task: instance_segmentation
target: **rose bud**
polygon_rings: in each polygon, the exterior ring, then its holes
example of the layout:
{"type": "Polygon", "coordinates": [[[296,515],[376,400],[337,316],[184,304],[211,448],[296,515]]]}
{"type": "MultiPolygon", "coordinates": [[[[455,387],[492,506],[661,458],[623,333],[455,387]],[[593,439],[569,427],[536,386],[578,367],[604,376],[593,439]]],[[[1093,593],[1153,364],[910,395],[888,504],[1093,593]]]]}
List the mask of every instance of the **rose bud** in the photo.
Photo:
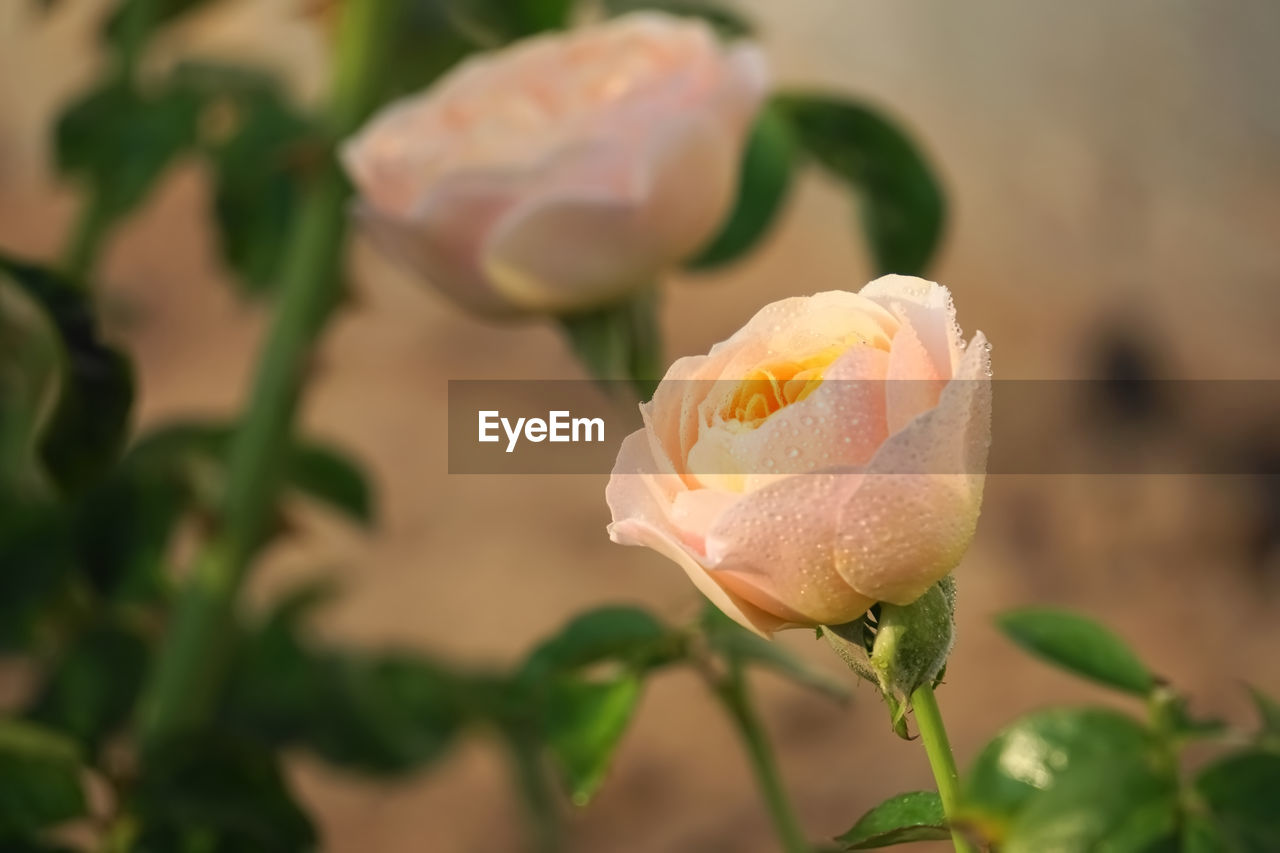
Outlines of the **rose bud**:
{"type": "Polygon", "coordinates": [[[465,307],[485,314],[566,313],[612,302],[703,247],[728,214],[735,194],[739,162],[753,120],[766,93],[766,72],[761,52],[749,45],[723,46],[707,23],[653,12],[637,12],[589,27],[531,38],[463,62],[424,92],[387,106],[344,146],[343,161],[360,195],[357,209],[375,243],[465,307]]]}
{"type": "Polygon", "coordinates": [[[957,327],[949,292],[938,284],[905,276],[885,276],[856,293],[837,291],[781,300],[763,308],[740,330],[705,355],[679,359],[667,372],[651,402],[641,405],[644,427],[624,439],[606,492],[613,519],[608,531],[616,543],[648,546],[678,563],[715,606],[746,627],[766,635],[784,627],[844,624],[858,618],[876,601],[908,605],[955,568],[972,539],[980,509],[990,434],[989,348],[981,332],[966,346],[957,327]]]}

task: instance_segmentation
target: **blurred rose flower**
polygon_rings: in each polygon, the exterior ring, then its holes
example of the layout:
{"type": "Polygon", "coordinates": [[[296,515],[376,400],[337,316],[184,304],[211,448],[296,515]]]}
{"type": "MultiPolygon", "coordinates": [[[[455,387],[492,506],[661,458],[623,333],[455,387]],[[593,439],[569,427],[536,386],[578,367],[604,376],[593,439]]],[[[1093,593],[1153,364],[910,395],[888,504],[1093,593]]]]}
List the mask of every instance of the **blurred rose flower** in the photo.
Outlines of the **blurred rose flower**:
{"type": "Polygon", "coordinates": [[[359,209],[375,242],[468,308],[491,314],[577,311],[612,301],[703,246],[727,215],[735,194],[740,155],[767,86],[762,54],[751,45],[722,46],[705,22],[644,11],[566,33],[539,36],[464,62],[423,93],[388,106],[345,146],[342,159],[360,194],[359,209]]]}
{"type": "Polygon", "coordinates": [[[645,426],[624,440],[607,490],[613,541],[650,547],[678,563],[712,603],[743,625],[766,635],[781,628],[850,622],[877,601],[908,605],[957,565],[972,538],[980,508],[990,434],[989,348],[980,332],[965,346],[947,289],[937,284],[904,276],[885,276],[854,293],[838,291],[781,300],[762,309],[743,328],[705,355],[680,359],[668,371],[652,401],[641,406],[645,426]]]}

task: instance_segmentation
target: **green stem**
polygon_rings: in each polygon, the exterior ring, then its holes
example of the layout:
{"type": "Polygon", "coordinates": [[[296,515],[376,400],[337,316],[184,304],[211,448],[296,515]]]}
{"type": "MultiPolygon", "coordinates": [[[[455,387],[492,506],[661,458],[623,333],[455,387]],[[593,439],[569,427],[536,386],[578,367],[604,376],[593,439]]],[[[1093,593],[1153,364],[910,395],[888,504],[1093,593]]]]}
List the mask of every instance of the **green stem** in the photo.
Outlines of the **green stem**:
{"type": "MultiPolygon", "coordinates": [[[[315,343],[337,298],[346,224],[347,185],[335,163],[330,163],[311,189],[286,248],[277,311],[260,359],[248,411],[235,435],[229,453],[227,486],[217,531],[196,562],[180,598],[170,630],[140,710],[140,726],[144,744],[150,746],[183,729],[200,724],[208,715],[220,681],[221,659],[237,595],[252,557],[268,530],[283,475],[281,463],[288,445],[300,394],[315,343]]],[[[341,137],[355,128],[373,105],[379,50],[396,5],[382,0],[346,0],[340,36],[330,114],[333,131],[341,137]]]]}
{"type": "MultiPolygon", "coordinates": [[[[945,815],[949,822],[954,820],[958,810],[960,794],[958,773],[953,754],[932,686],[925,684],[912,693],[911,699],[920,736],[934,776],[945,815]]],[[[952,828],[952,837],[954,848],[958,853],[973,853],[974,848],[958,829],[952,828]]]]}
{"type": "Polygon", "coordinates": [[[533,839],[532,850],[536,853],[557,853],[561,848],[560,823],[557,817],[556,801],[547,779],[545,769],[540,761],[536,743],[517,735],[510,735],[508,739],[515,777],[528,817],[533,839]]]}
{"type": "Polygon", "coordinates": [[[750,699],[743,670],[735,665],[718,688],[717,693],[735,722],[746,746],[753,770],[767,805],[784,853],[810,853],[811,848],[790,804],[762,723],[750,699]]]}

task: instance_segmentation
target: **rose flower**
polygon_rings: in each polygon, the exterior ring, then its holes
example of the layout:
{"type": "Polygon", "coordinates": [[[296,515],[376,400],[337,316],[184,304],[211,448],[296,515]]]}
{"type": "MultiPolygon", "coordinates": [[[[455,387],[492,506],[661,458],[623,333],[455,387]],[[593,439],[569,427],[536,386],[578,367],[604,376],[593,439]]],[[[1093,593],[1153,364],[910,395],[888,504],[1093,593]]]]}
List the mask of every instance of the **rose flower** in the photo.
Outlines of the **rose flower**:
{"type": "Polygon", "coordinates": [[[490,315],[575,312],[614,301],[702,247],[729,213],[735,194],[740,158],[755,115],[767,90],[762,54],[750,45],[723,46],[706,23],[653,12],[637,12],[594,26],[532,38],[462,63],[423,93],[394,103],[379,113],[344,148],[343,161],[359,192],[358,211],[375,243],[465,307],[490,315]]]}
{"type": "Polygon", "coordinates": [[[990,433],[989,348],[980,332],[966,345],[960,335],[948,290],[938,284],[904,276],[886,276],[853,293],[838,291],[781,300],[763,308],[744,327],[703,356],[681,358],[671,366],[651,401],[641,406],[645,426],[624,440],[606,492],[613,519],[608,531],[616,543],[648,546],[678,563],[704,595],[738,623],[765,635],[782,628],[850,622],[877,601],[908,605],[957,566],[973,535],[981,503],[990,433]]]}

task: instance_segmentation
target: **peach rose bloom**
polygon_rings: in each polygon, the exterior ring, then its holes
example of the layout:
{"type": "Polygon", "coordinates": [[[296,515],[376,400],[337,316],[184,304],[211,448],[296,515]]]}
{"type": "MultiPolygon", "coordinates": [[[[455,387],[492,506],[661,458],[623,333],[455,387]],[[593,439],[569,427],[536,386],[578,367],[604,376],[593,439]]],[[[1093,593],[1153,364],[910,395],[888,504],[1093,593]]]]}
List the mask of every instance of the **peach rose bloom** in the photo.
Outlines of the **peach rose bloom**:
{"type": "Polygon", "coordinates": [[[876,279],[857,293],[838,291],[781,300],[763,308],[741,330],[703,356],[681,358],[670,367],[652,401],[641,406],[645,426],[624,440],[607,489],[613,542],[650,547],[676,562],[714,604],[745,627],[766,635],[783,628],[848,623],[878,600],[905,606],[955,568],[971,541],[980,509],[990,434],[990,349],[980,332],[966,345],[958,328],[949,292],[937,283],[896,275],[876,279]]]}
{"type": "Polygon", "coordinates": [[[423,93],[387,106],[343,148],[343,161],[360,194],[358,210],[376,244],[467,308],[489,314],[582,311],[614,300],[702,248],[728,214],[734,198],[740,158],[753,121],[766,92],[766,72],[760,51],[749,45],[723,46],[704,22],[653,12],[637,12],[582,29],[535,37],[464,62],[423,93]]]}

